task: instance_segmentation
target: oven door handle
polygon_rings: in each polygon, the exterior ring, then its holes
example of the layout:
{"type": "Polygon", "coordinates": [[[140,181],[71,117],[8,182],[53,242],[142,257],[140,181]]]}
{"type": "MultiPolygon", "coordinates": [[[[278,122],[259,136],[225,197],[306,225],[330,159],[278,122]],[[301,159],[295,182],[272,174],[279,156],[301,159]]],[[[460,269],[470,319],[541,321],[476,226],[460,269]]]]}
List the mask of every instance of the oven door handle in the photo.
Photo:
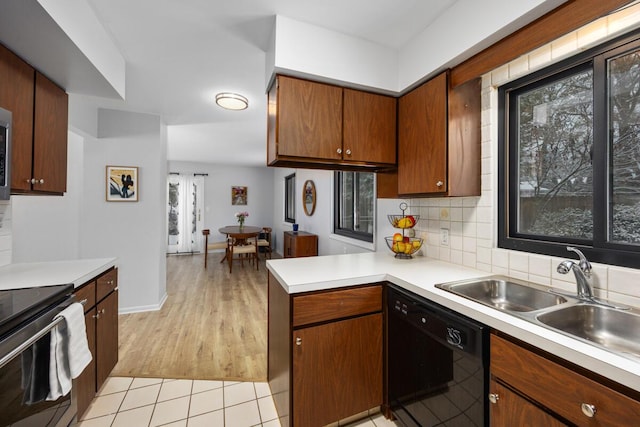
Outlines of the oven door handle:
{"type": "MultiPolygon", "coordinates": [[[[63,317],[59,317],[54,320],[47,326],[36,333],[14,349],[0,359],[0,369],[10,362],[28,348],[34,344],[41,338],[47,334],[55,327],[65,319],[63,317]]],[[[80,303],[84,305],[87,299],[80,301],[80,303]]]]}

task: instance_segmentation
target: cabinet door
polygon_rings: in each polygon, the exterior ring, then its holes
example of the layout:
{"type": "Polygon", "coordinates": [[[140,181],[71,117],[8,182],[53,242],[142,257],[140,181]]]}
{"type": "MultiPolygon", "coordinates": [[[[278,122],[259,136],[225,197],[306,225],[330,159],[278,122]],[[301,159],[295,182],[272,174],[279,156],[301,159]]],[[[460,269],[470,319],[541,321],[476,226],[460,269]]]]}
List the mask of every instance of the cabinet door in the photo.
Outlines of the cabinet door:
{"type": "Polygon", "coordinates": [[[481,86],[480,79],[475,79],[450,90],[448,96],[449,107],[448,116],[449,125],[448,134],[448,196],[480,196],[481,192],[481,86]]]}
{"type": "Polygon", "coordinates": [[[490,404],[490,425],[493,427],[509,427],[518,426],[525,427],[529,426],[534,427],[540,426],[551,427],[564,427],[566,425],[524,398],[493,380],[490,383],[490,393],[497,395],[497,402],[490,404]]]}
{"type": "Polygon", "coordinates": [[[98,318],[96,324],[96,387],[98,391],[111,372],[118,360],[118,291],[114,291],[97,305],[97,310],[98,318]]]}
{"type": "Polygon", "coordinates": [[[33,127],[34,92],[34,69],[0,44],[0,107],[12,111],[12,151],[11,190],[16,191],[28,191],[31,187],[30,181],[31,177],[32,161],[33,127]]]}
{"type": "Polygon", "coordinates": [[[382,404],[382,313],[370,315],[326,324],[294,331],[292,336],[293,360],[293,425],[309,427],[325,425],[378,406],[382,404]]]}
{"type": "Polygon", "coordinates": [[[285,232],[284,234],[283,247],[284,257],[287,258],[294,257],[294,254],[292,253],[293,239],[290,233],[285,232]]]}
{"type": "Polygon", "coordinates": [[[279,156],[288,156],[327,159],[341,159],[342,139],[342,89],[338,87],[284,76],[278,76],[277,124],[277,150],[279,156]]]}
{"type": "Polygon", "coordinates": [[[343,130],[343,160],[360,162],[396,164],[396,98],[349,89],[344,89],[343,102],[344,107],[343,130]]]}
{"type": "Polygon", "coordinates": [[[35,112],[33,150],[33,177],[35,181],[32,186],[33,191],[52,193],[64,193],[66,189],[67,165],[68,101],[68,97],[65,92],[40,73],[36,73],[35,86],[35,112]]]}
{"type": "Polygon", "coordinates": [[[448,73],[443,73],[400,98],[399,102],[398,149],[398,191],[400,195],[439,193],[446,193],[447,189],[447,105],[448,73]]]}
{"type": "Polygon", "coordinates": [[[300,236],[294,237],[295,243],[295,250],[293,251],[296,257],[302,257],[317,256],[317,235],[306,235],[304,236],[300,236]]]}
{"type": "Polygon", "coordinates": [[[73,381],[73,391],[77,399],[77,407],[78,419],[82,419],[82,416],[95,396],[97,391],[96,386],[96,314],[96,308],[94,307],[85,314],[85,322],[87,334],[88,345],[92,355],[92,360],[80,375],[73,381]]]}

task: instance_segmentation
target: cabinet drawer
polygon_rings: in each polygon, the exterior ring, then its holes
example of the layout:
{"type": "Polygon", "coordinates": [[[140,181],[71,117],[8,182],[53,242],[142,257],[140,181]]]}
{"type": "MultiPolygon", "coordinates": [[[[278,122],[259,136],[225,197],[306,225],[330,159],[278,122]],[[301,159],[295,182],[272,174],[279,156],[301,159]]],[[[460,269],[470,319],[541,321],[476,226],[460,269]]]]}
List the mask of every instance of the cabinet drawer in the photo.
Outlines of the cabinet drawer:
{"type": "Polygon", "coordinates": [[[81,302],[81,301],[86,299],[86,303],[84,305],[84,312],[86,313],[95,306],[96,300],[96,288],[95,281],[92,281],[75,290],[74,293],[77,302],[81,302]]]}
{"type": "Polygon", "coordinates": [[[96,292],[96,301],[99,302],[110,293],[117,287],[117,269],[114,268],[101,276],[97,279],[96,292]]]}
{"type": "Polygon", "coordinates": [[[541,356],[496,336],[491,335],[491,373],[533,400],[538,402],[576,425],[606,426],[635,425],[640,417],[640,402],[541,356]],[[581,407],[583,403],[593,405],[596,411],[594,417],[590,418],[582,413],[581,407]]]}
{"type": "Polygon", "coordinates": [[[376,312],[382,309],[382,285],[372,285],[363,287],[310,294],[293,297],[293,317],[292,322],[294,327],[312,323],[327,321],[352,316],[376,312]]]}

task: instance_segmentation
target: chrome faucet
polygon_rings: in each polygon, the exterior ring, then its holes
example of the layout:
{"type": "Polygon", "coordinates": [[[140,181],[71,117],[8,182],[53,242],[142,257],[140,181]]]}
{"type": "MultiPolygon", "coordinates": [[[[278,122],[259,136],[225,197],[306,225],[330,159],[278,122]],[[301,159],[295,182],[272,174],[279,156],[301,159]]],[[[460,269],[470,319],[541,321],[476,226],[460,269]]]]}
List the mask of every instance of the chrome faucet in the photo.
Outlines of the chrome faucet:
{"type": "Polygon", "coordinates": [[[593,293],[591,275],[591,270],[592,268],[590,263],[582,252],[576,248],[568,246],[566,250],[574,252],[578,255],[580,259],[578,264],[571,260],[562,261],[557,268],[558,273],[565,274],[572,270],[576,278],[577,290],[577,296],[581,299],[590,300],[594,300],[593,293]]]}

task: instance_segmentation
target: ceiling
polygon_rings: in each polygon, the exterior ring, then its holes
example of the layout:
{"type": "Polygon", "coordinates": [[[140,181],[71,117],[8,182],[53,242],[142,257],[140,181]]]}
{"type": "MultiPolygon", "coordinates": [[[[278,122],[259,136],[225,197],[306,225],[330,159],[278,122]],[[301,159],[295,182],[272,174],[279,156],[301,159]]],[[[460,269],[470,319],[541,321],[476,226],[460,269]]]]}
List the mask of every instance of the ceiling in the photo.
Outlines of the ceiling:
{"type": "Polygon", "coordinates": [[[390,48],[399,48],[418,34],[441,13],[453,4],[456,0],[325,0],[321,1],[287,0],[87,0],[126,61],[126,101],[97,99],[99,106],[146,113],[161,114],[168,126],[168,159],[172,160],[264,166],[266,155],[265,55],[277,15],[365,39],[390,48]],[[249,99],[249,109],[242,111],[225,111],[214,103],[215,93],[229,91],[241,93],[249,99]]]}

